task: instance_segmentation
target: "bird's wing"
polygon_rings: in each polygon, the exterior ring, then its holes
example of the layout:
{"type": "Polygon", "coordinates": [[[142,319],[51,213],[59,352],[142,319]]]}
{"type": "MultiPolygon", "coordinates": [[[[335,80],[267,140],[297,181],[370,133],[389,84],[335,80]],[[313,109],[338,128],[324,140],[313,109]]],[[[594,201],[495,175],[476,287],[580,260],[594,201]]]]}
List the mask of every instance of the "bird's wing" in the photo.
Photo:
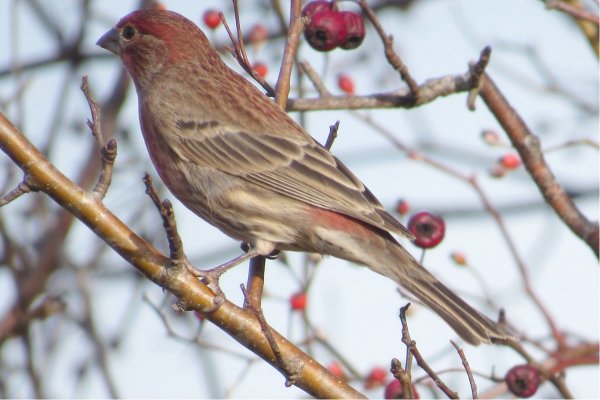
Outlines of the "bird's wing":
{"type": "Polygon", "coordinates": [[[179,142],[175,149],[183,159],[201,166],[213,168],[244,179],[266,189],[312,205],[344,214],[385,230],[389,230],[409,237],[413,236],[406,228],[385,210],[381,204],[363,183],[340,161],[308,135],[280,136],[261,132],[260,134],[226,128],[214,122],[202,123],[178,121],[177,126],[180,133],[177,137],[179,142]]]}

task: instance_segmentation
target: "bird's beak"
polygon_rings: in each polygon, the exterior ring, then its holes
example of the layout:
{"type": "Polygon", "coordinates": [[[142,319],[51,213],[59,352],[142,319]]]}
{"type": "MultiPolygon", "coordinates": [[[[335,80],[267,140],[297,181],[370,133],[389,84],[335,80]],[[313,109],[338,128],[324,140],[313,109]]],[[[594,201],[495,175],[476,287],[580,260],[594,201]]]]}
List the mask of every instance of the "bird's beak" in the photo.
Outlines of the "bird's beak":
{"type": "Polygon", "coordinates": [[[99,46],[119,56],[120,56],[121,48],[118,31],[114,28],[106,32],[96,43],[99,46]]]}

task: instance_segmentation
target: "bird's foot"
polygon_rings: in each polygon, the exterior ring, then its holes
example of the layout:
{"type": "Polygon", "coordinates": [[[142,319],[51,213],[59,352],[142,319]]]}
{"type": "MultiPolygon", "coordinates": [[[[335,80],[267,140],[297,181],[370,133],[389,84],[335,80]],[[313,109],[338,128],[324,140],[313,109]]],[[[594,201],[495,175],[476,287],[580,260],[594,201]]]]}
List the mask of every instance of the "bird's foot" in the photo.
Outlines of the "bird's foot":
{"type": "Polygon", "coordinates": [[[208,270],[201,270],[194,267],[189,264],[186,265],[186,269],[193,275],[198,278],[209,287],[215,296],[212,309],[206,310],[208,312],[213,312],[219,309],[226,299],[224,294],[219,285],[220,277],[227,271],[248,259],[260,255],[254,250],[249,248],[247,252],[227,262],[208,270]]]}

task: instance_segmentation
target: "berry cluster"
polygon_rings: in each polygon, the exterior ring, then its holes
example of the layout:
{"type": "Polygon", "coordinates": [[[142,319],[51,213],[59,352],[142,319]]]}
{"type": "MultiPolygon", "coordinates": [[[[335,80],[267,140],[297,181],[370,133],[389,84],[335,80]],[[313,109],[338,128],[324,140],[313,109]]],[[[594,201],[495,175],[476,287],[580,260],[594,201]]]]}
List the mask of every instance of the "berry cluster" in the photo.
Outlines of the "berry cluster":
{"type": "Polygon", "coordinates": [[[317,0],[309,3],[302,9],[302,16],[310,19],[305,29],[304,34],[307,41],[314,49],[321,51],[329,51],[339,47],[346,50],[358,47],[363,41],[365,34],[365,27],[361,16],[355,12],[349,11],[340,11],[336,9],[334,1],[317,0]]]}

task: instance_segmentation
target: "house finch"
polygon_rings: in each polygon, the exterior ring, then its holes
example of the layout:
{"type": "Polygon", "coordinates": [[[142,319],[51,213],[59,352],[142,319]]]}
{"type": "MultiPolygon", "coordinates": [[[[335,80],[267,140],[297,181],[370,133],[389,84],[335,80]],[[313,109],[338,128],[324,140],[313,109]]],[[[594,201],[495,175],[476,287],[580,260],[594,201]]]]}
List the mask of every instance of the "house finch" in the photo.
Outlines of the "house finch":
{"type": "Polygon", "coordinates": [[[397,282],[437,313],[466,341],[475,345],[507,338],[506,333],[493,322],[472,308],[429,273],[392,237],[391,233],[411,237],[410,233],[391,215],[352,172],[252,84],[224,64],[203,33],[194,23],[174,12],[163,10],[141,10],[127,15],[98,41],[98,45],[118,55],[132,78],[138,95],[141,128],[150,157],[161,179],[174,195],[193,212],[231,237],[249,244],[255,254],[268,255],[277,250],[303,251],[330,255],[361,264],[397,282]]]}

